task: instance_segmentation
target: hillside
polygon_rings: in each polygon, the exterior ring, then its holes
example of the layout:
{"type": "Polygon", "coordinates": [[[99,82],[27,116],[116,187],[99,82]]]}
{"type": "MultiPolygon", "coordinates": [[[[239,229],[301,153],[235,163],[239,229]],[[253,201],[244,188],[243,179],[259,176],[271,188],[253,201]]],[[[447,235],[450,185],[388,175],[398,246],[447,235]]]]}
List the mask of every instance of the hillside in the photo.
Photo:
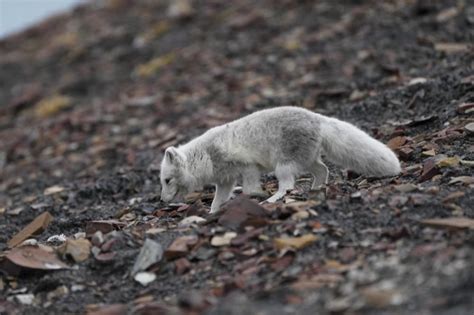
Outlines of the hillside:
{"type": "MultiPolygon", "coordinates": [[[[421,0],[281,1],[184,1],[110,0],[81,5],[71,12],[54,17],[19,34],[0,41],[0,257],[0,314],[443,314],[470,314],[474,308],[474,61],[474,0],[425,1],[421,0]],[[166,147],[188,141],[209,128],[263,108],[292,104],[351,122],[387,144],[398,154],[404,171],[397,178],[369,179],[331,166],[330,183],[323,191],[308,191],[309,176],[301,178],[283,204],[258,206],[259,198],[239,197],[229,204],[225,213],[208,215],[213,188],[187,196],[187,204],[169,205],[160,201],[159,163],[166,147]],[[10,240],[45,211],[34,230],[17,239],[35,238],[41,246],[19,247],[10,240]],[[139,268],[149,270],[140,274],[151,283],[139,283],[134,275],[139,268]],[[185,225],[182,220],[189,217],[196,216],[206,221],[185,225]],[[145,260],[144,246],[151,256],[145,260]]],[[[277,182],[272,175],[262,177],[263,188],[274,192],[277,182]]]]}

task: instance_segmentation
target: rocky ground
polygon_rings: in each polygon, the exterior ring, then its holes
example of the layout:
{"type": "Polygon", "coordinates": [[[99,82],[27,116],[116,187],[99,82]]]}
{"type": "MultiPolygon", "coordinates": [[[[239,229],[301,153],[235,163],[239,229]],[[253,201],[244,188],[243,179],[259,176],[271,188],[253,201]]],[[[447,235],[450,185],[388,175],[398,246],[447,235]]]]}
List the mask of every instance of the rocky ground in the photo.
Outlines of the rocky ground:
{"type": "MultiPolygon", "coordinates": [[[[474,307],[474,118],[474,2],[470,0],[448,1],[329,1],[148,1],[108,0],[86,4],[0,42],[0,309],[0,314],[442,314],[472,314],[474,307]],[[219,215],[208,215],[213,187],[188,195],[186,204],[171,205],[160,202],[159,164],[164,148],[190,139],[207,129],[259,109],[282,105],[296,105],[350,121],[389,145],[402,160],[403,172],[397,178],[372,179],[331,167],[330,184],[322,191],[308,191],[309,176],[301,178],[282,203],[260,206],[257,199],[239,195],[219,215]]],[[[274,192],[277,181],[270,175],[261,179],[266,192],[274,192]]]]}

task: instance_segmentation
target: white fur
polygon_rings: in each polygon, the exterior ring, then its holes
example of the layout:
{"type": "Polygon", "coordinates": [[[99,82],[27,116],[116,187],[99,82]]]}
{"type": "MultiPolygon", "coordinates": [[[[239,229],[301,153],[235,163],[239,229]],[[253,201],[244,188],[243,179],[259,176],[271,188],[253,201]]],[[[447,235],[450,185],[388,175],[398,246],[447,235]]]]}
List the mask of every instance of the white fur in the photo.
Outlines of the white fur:
{"type": "Polygon", "coordinates": [[[259,111],[224,125],[213,128],[189,142],[177,148],[171,147],[166,150],[161,166],[162,201],[170,201],[187,193],[201,188],[204,184],[216,184],[216,192],[211,208],[211,212],[218,211],[221,204],[229,199],[238,178],[242,176],[243,190],[246,194],[256,193],[261,194],[260,175],[264,172],[274,171],[279,183],[279,190],[266,201],[274,202],[283,197],[289,189],[293,189],[296,177],[302,173],[311,173],[314,177],[312,189],[328,182],[328,169],[322,161],[321,156],[337,165],[350,168],[364,175],[379,177],[396,175],[400,173],[400,164],[394,153],[384,145],[353,125],[334,118],[330,118],[299,107],[278,107],[259,111]]]}

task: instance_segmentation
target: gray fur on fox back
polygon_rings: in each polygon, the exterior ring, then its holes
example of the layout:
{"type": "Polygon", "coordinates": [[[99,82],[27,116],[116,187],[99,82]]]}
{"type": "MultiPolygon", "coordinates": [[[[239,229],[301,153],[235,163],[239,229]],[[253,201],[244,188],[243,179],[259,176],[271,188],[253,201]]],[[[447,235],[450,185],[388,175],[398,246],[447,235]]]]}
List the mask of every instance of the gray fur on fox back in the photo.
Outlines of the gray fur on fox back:
{"type": "Polygon", "coordinates": [[[238,177],[242,176],[244,193],[261,192],[261,187],[259,181],[261,173],[274,171],[279,181],[279,191],[267,201],[273,202],[285,195],[286,189],[293,189],[296,176],[302,173],[312,173],[314,177],[313,188],[327,182],[327,169],[321,159],[321,155],[338,166],[350,168],[364,175],[380,177],[400,174],[400,164],[394,153],[386,146],[351,124],[297,107],[279,107],[259,111],[229,123],[210,129],[202,135],[177,148],[167,148],[161,167],[162,200],[169,201],[178,196],[199,188],[206,184],[216,184],[217,188],[211,211],[217,211],[219,206],[228,199],[238,177]]]}

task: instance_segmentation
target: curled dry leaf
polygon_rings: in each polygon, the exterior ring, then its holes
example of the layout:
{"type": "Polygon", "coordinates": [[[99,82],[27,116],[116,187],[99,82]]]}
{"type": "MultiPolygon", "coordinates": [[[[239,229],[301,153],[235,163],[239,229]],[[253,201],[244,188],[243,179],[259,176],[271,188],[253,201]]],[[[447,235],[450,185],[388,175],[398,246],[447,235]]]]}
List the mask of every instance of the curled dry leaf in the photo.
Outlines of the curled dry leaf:
{"type": "Polygon", "coordinates": [[[33,235],[40,233],[45,230],[50,223],[53,219],[53,216],[48,212],[44,212],[38,216],[29,224],[8,241],[8,247],[14,247],[16,246],[33,235]]]}

